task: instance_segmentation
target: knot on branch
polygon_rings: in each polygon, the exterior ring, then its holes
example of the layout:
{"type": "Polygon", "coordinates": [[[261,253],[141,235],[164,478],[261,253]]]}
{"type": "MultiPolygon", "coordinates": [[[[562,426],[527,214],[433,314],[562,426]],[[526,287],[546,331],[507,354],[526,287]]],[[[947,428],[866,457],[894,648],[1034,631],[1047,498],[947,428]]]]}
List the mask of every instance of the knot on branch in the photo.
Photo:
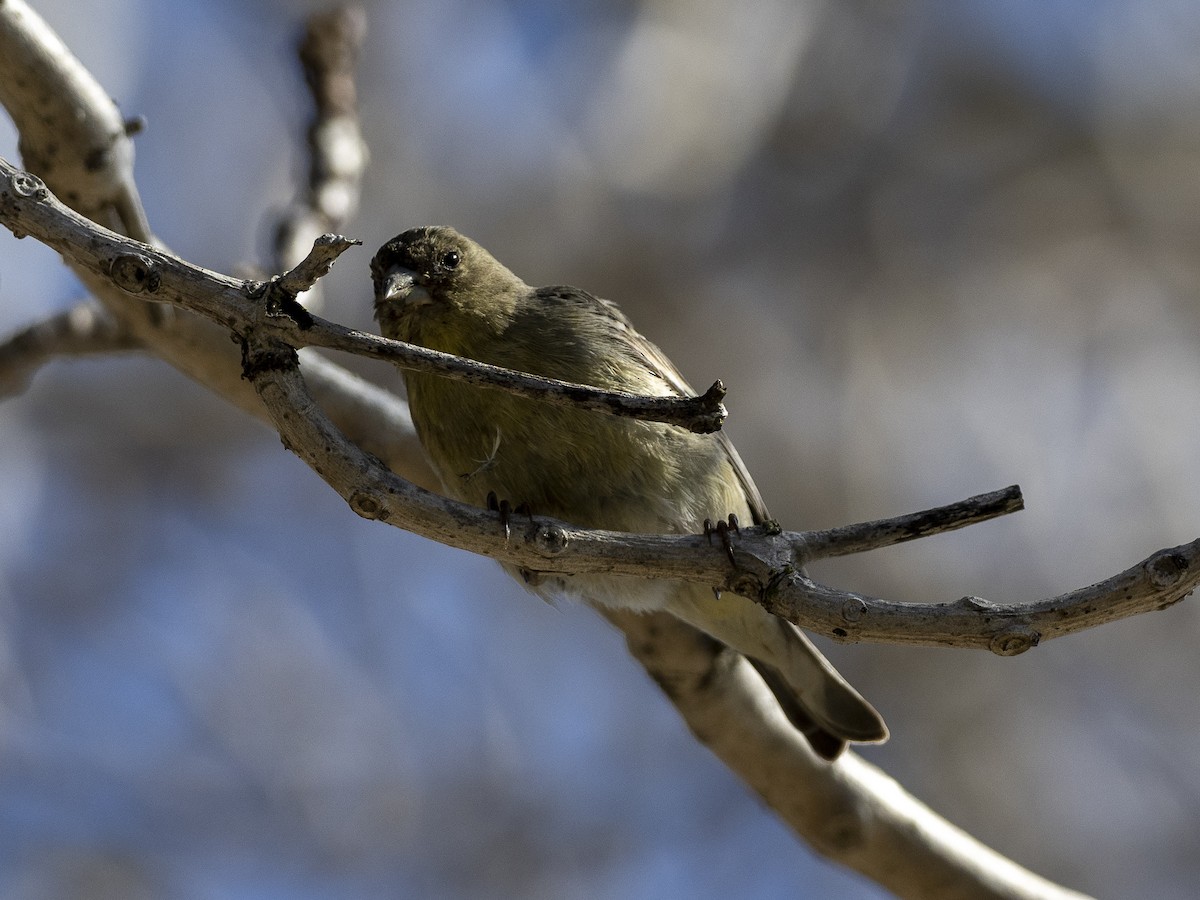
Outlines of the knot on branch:
{"type": "Polygon", "coordinates": [[[798,583],[801,579],[801,575],[797,568],[789,564],[772,571],[762,591],[762,599],[767,609],[771,610],[778,602],[780,592],[798,583]]]}
{"type": "Polygon", "coordinates": [[[15,174],[10,178],[9,183],[13,194],[19,198],[40,201],[49,196],[49,192],[43,181],[33,174],[21,171],[15,174]]]}
{"type": "Polygon", "coordinates": [[[764,586],[758,577],[751,572],[741,571],[734,574],[728,582],[729,591],[750,599],[757,599],[763,597],[765,592],[764,586]]]}
{"type": "Polygon", "coordinates": [[[353,511],[364,519],[373,520],[386,518],[386,510],[378,498],[366,492],[359,491],[352,494],[348,500],[348,504],[353,511]]]}
{"type": "Polygon", "coordinates": [[[1146,561],[1145,568],[1150,581],[1156,588],[1163,589],[1173,586],[1188,570],[1188,561],[1182,554],[1172,551],[1166,551],[1155,555],[1146,561]]]}
{"type": "Polygon", "coordinates": [[[550,558],[558,555],[565,551],[569,543],[569,539],[565,530],[559,526],[548,524],[540,524],[536,530],[531,541],[533,548],[544,557],[550,558]]]}
{"type": "Polygon", "coordinates": [[[115,284],[123,290],[132,294],[157,292],[161,282],[161,274],[156,263],[148,257],[142,254],[131,253],[117,256],[110,262],[108,274],[115,284]]]}
{"type": "Polygon", "coordinates": [[[1013,656],[1018,655],[1038,645],[1041,638],[1040,632],[1026,625],[1012,625],[992,637],[989,643],[989,649],[994,653],[1001,656],[1013,656]]]}
{"type": "Polygon", "coordinates": [[[841,614],[843,619],[847,622],[852,624],[860,622],[867,615],[867,606],[864,600],[859,597],[852,596],[845,600],[841,607],[841,614]]]}

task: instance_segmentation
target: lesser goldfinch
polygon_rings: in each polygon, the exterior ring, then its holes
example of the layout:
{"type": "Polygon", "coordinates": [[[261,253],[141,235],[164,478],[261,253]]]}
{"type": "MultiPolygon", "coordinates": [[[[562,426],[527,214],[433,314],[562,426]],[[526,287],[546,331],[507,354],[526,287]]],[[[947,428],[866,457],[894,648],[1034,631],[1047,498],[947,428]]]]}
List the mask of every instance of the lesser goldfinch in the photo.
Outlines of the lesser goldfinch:
{"type": "MultiPolygon", "coordinates": [[[[725,520],[732,512],[740,521],[760,524],[770,518],[760,494],[725,432],[701,436],[673,426],[552,405],[412,370],[405,375],[411,413],[420,439],[449,496],[481,507],[494,497],[582,526],[631,532],[699,533],[706,520],[725,520]]],[[[385,336],[491,364],[601,388],[658,396],[695,393],[662,351],[636,331],[617,305],[570,286],[530,287],[480,246],[449,227],[423,227],[407,230],[385,244],[371,261],[376,317],[385,336]]],[[[531,587],[545,597],[576,596],[594,604],[644,611],[666,610],[747,657],[780,701],[781,709],[821,756],[833,760],[848,742],[879,742],[889,734],[881,717],[791,623],[774,616],[749,599],[700,584],[622,576],[548,576],[531,587]]]]}

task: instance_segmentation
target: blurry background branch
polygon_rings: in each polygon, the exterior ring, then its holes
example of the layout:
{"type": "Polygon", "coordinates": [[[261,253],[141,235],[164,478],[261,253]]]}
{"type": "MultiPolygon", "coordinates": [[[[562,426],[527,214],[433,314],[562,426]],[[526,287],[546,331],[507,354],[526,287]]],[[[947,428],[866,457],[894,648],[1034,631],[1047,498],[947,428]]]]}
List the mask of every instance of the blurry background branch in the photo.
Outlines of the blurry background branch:
{"type": "Polygon", "coordinates": [[[835,765],[823,764],[771,706],[751,668],[739,655],[718,651],[714,657],[714,642],[666,614],[640,615],[612,609],[606,615],[625,632],[630,650],[680,710],[693,734],[765,799],[818,852],[866,875],[902,898],[1038,898],[1042,900],[1083,900],[1085,895],[1057,886],[1019,866],[930,811],[884,772],[852,753],[845,753],[835,765]]]}
{"type": "Polygon", "coordinates": [[[23,391],[37,369],[56,358],[124,352],[139,349],[140,345],[117,323],[89,300],[80,302],[66,311],[53,315],[10,336],[0,344],[0,397],[6,397],[23,391]]]}
{"type": "MultiPolygon", "coordinates": [[[[360,6],[344,5],[334,10],[313,14],[307,21],[298,53],[315,110],[307,132],[309,170],[307,189],[281,218],[275,232],[273,269],[283,272],[300,262],[320,235],[340,230],[359,208],[362,177],[368,163],[368,151],[359,126],[356,73],[359,51],[367,29],[366,13],[360,6]]],[[[307,308],[321,308],[311,291],[305,298],[307,308]]]]}
{"type": "MultiPolygon", "coordinates": [[[[1178,400],[1197,391],[1194,234],[1191,55],[1198,17],[1154,3],[1047,14],[983,5],[947,10],[805,3],[722,9],[650,2],[565,12],[526,0],[502,6],[375,10],[363,98],[379,163],[364,183],[373,201],[354,230],[376,244],[404,224],[447,219],[505,253],[516,269],[588,285],[620,301],[686,370],[724,376],[736,390],[738,443],[785,522],[836,523],[1020,478],[1037,504],[1022,520],[814,568],[823,581],[917,597],[950,596],[965,582],[992,594],[1051,596],[1132,555],[1194,533],[1196,420],[1178,400]]],[[[391,892],[466,896],[659,893],[878,896],[864,881],[807,859],[662,714],[580,611],[532,606],[472,561],[351,521],[277,451],[170,376],[128,363],[83,366],[85,380],[47,372],[36,391],[4,407],[0,466],[10,507],[0,639],[6,770],[0,824],[20,886],[74,873],[89,887],[126,877],[160,897],[197,870],[232,894],[259,890],[369,893],[385,878],[391,892]],[[129,812],[114,835],[113,797],[129,812]],[[422,720],[426,750],[407,725],[422,720]]],[[[1059,879],[1111,895],[1189,896],[1195,881],[1195,657],[1178,646],[1196,612],[1184,603],[1167,613],[1088,633],[1015,664],[987,655],[860,647],[836,660],[886,710],[898,736],[871,756],[991,843],[1059,879]]],[[[140,146],[139,173],[156,226],[191,259],[236,258],[252,239],[249,210],[287,190],[275,130],[292,125],[287,86],[272,72],[287,14],[277,3],[195,8],[182,18],[136,0],[103,21],[45,0],[114,94],[131,100],[157,130],[140,146]]],[[[29,246],[0,243],[8,330],[35,317],[15,300],[79,291],[29,246]]],[[[368,318],[359,274],[337,287],[338,270],[327,291],[341,321],[368,318]]],[[[368,387],[357,406],[369,442],[383,404],[368,387]]],[[[352,374],[337,399],[354,408],[352,374]]]]}

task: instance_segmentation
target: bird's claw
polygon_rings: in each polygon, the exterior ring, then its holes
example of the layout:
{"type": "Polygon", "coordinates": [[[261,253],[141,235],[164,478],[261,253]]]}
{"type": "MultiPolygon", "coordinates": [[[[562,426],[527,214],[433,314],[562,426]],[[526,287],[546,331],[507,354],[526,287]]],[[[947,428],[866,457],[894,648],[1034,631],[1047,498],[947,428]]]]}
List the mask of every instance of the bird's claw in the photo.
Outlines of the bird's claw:
{"type": "Polygon", "coordinates": [[[498,513],[501,525],[506,541],[510,538],[510,522],[513,513],[527,516],[532,523],[533,517],[531,507],[527,502],[523,502],[514,508],[507,499],[499,499],[495,491],[489,491],[486,500],[487,510],[498,513]]]}
{"type": "Polygon", "coordinates": [[[709,519],[705,519],[703,527],[704,533],[710,544],[714,533],[720,537],[721,543],[731,564],[736,568],[737,564],[734,555],[732,541],[730,537],[730,531],[740,535],[739,523],[735,514],[730,513],[726,520],[718,520],[715,524],[709,519]]]}
{"type": "Polygon", "coordinates": [[[506,542],[509,538],[510,534],[510,526],[511,504],[507,499],[499,500],[495,491],[489,491],[486,498],[487,510],[498,513],[501,526],[506,542]]]}

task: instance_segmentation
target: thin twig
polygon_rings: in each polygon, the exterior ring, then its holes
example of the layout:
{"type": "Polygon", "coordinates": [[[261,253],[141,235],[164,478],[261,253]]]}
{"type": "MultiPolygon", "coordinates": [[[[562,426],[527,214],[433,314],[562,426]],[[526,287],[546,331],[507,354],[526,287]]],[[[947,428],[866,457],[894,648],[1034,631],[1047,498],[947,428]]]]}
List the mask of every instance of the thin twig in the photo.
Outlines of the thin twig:
{"type": "MultiPolygon", "coordinates": [[[[349,239],[339,235],[326,233],[320,236],[313,242],[306,255],[290,270],[272,280],[270,285],[277,297],[295,300],[298,294],[308,291],[324,276],[328,273],[341,254],[352,247],[361,245],[360,241],[349,239]]],[[[311,326],[308,317],[296,322],[303,330],[311,326]]],[[[272,311],[268,306],[268,313],[278,313],[278,310],[272,311]]]]}
{"type": "Polygon", "coordinates": [[[808,542],[805,553],[809,559],[829,558],[868,551],[958,529],[1022,510],[1024,505],[1020,487],[1013,485],[1000,490],[971,497],[955,503],[884,520],[877,520],[809,533],[808,542]]]}
{"type": "Polygon", "coordinates": [[[609,391],[507,369],[352,329],[314,316],[311,324],[294,337],[288,336],[288,343],[338,350],[388,362],[400,368],[432,373],[482,387],[498,388],[514,395],[544,401],[558,406],[586,409],[616,415],[670,424],[699,433],[709,433],[719,430],[727,414],[722,400],[727,392],[719,380],[702,395],[694,397],[652,397],[617,391],[609,391]]]}

